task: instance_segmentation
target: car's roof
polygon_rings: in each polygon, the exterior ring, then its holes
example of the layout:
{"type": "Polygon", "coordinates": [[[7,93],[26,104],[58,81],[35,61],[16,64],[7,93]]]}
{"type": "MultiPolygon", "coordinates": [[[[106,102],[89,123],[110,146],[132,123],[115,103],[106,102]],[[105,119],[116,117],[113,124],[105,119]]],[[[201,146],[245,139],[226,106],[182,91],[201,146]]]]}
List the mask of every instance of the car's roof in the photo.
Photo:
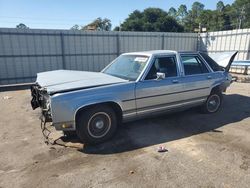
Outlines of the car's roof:
{"type": "Polygon", "coordinates": [[[145,55],[149,56],[154,55],[162,55],[166,54],[166,55],[170,54],[185,53],[196,53],[198,52],[182,51],[181,52],[170,50],[151,50],[153,51],[148,51],[134,52],[124,53],[124,55],[145,55]]]}

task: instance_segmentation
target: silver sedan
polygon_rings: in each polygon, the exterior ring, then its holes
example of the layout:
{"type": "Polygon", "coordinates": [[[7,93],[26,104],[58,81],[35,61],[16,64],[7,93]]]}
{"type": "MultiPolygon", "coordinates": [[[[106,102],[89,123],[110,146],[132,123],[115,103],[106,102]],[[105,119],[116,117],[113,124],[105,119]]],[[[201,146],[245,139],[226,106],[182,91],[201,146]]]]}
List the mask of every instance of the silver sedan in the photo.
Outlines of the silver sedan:
{"type": "Polygon", "coordinates": [[[200,106],[202,112],[207,113],[213,113],[219,110],[222,102],[222,94],[231,83],[231,76],[228,72],[231,64],[237,52],[233,53],[229,53],[212,58],[205,53],[195,52],[182,52],[162,50],[160,51],[153,51],[126,53],[121,55],[112,62],[102,72],[93,72],[62,70],[38,73],[36,83],[32,88],[32,100],[31,102],[33,109],[40,107],[42,110],[43,122],[50,122],[58,130],[63,130],[65,134],[76,133],[81,140],[86,143],[94,144],[102,142],[112,137],[120,123],[171,111],[181,110],[196,106],[200,106]]]}

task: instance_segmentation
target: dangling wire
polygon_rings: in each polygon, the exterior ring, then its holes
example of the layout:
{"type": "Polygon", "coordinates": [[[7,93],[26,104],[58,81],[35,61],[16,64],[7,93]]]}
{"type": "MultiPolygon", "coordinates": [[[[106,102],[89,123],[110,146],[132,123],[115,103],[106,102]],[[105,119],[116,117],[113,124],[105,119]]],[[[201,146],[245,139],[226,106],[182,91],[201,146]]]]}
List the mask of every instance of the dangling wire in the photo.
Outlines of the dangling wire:
{"type": "Polygon", "coordinates": [[[42,133],[44,138],[44,141],[48,146],[49,144],[53,145],[55,144],[54,140],[53,142],[50,141],[49,136],[51,133],[51,131],[47,128],[46,123],[47,125],[46,119],[41,116],[40,118],[41,122],[40,126],[41,126],[42,133]]]}

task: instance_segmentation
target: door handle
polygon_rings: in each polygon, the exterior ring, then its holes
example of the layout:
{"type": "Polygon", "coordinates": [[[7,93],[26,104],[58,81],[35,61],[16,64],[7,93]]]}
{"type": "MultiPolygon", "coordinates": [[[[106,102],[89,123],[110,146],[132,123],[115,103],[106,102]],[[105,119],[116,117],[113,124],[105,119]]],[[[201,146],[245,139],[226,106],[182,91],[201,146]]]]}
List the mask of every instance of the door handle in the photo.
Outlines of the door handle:
{"type": "Polygon", "coordinates": [[[179,83],[179,80],[172,80],[172,83],[179,83]]]}
{"type": "Polygon", "coordinates": [[[212,76],[207,76],[207,79],[212,79],[212,76]]]}

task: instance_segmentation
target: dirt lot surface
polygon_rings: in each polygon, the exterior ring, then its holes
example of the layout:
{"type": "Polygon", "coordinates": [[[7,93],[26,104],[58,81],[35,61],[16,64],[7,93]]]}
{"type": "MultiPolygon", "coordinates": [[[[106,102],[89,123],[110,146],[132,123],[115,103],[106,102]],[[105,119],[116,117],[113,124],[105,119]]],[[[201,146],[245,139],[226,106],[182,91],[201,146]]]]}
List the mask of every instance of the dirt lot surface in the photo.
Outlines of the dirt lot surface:
{"type": "Polygon", "coordinates": [[[183,112],[147,119],[125,124],[119,130],[116,136],[109,142],[96,146],[85,146],[81,149],[59,146],[60,145],[49,146],[45,144],[41,132],[38,118],[39,110],[31,111],[29,90],[0,92],[0,104],[1,108],[0,117],[0,187],[82,187],[242,187],[250,187],[250,84],[234,82],[224,97],[223,107],[218,113],[210,115],[199,114],[196,110],[190,110],[183,112]],[[157,150],[160,145],[166,146],[168,152],[158,154],[157,150]]]}

